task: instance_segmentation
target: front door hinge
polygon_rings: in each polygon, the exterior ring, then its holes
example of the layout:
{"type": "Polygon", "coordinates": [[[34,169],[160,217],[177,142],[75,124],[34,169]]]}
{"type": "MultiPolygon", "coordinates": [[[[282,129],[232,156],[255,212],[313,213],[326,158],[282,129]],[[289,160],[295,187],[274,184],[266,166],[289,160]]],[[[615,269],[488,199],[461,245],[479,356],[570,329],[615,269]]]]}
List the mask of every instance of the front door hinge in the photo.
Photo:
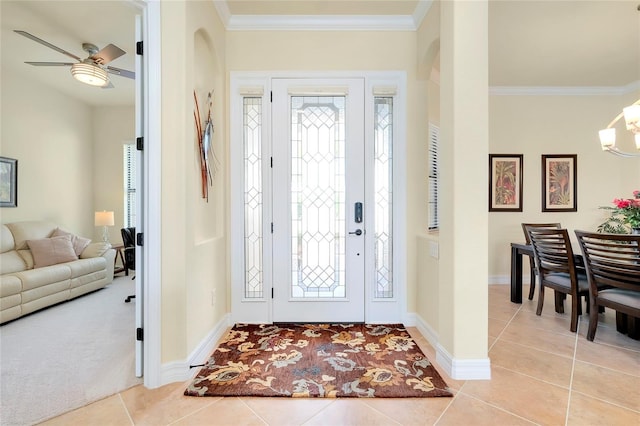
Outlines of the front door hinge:
{"type": "Polygon", "coordinates": [[[141,41],[137,42],[136,43],[136,54],[139,55],[143,55],[143,42],[141,41]]]}
{"type": "Polygon", "coordinates": [[[138,151],[142,151],[144,148],[144,137],[137,137],[136,140],[136,148],[138,151]]]}
{"type": "Polygon", "coordinates": [[[270,167],[273,168],[273,157],[270,157],[270,167]]]}
{"type": "Polygon", "coordinates": [[[272,286],[271,296],[272,300],[274,297],[274,289],[272,286]]]}
{"type": "Polygon", "coordinates": [[[274,92],[270,91],[270,102],[273,102],[273,93],[274,92]]]}
{"type": "Polygon", "coordinates": [[[271,231],[272,235],[274,231],[274,225],[272,221],[271,223],[271,231]]]}
{"type": "Polygon", "coordinates": [[[136,244],[139,246],[144,246],[144,244],[143,233],[137,233],[136,236],[136,244]]]}
{"type": "Polygon", "coordinates": [[[136,328],[136,340],[139,341],[143,341],[143,329],[141,328],[136,328]]]}

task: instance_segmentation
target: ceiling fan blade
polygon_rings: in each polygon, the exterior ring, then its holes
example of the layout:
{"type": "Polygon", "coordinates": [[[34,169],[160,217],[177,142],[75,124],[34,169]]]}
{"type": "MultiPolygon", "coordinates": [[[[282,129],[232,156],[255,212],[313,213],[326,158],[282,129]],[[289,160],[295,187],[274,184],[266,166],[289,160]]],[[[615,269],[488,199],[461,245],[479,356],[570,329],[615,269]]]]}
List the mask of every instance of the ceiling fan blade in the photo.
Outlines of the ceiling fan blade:
{"type": "Polygon", "coordinates": [[[35,66],[71,66],[75,64],[75,63],[54,62],[53,62],[24,62],[27,64],[35,66]]]}
{"type": "Polygon", "coordinates": [[[132,79],[135,79],[135,74],[134,72],[118,68],[109,66],[107,66],[106,69],[107,72],[116,75],[132,79]]]}
{"type": "Polygon", "coordinates": [[[20,30],[15,30],[13,31],[41,44],[79,61],[81,61],[81,58],[54,45],[31,34],[27,32],[20,30]]]}
{"type": "Polygon", "coordinates": [[[113,44],[109,44],[95,54],[90,57],[98,63],[104,65],[121,56],[125,54],[126,52],[113,44]]]}

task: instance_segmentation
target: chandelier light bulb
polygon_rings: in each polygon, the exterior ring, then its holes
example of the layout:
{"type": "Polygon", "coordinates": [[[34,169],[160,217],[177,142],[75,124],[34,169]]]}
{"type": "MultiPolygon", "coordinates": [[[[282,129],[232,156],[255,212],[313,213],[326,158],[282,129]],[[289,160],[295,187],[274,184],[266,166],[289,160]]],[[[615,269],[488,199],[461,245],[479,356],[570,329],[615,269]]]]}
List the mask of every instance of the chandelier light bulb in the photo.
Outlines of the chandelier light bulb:
{"type": "Polygon", "coordinates": [[[640,131],[640,105],[636,104],[630,106],[623,109],[624,116],[627,130],[629,130],[635,133],[640,131]]]}

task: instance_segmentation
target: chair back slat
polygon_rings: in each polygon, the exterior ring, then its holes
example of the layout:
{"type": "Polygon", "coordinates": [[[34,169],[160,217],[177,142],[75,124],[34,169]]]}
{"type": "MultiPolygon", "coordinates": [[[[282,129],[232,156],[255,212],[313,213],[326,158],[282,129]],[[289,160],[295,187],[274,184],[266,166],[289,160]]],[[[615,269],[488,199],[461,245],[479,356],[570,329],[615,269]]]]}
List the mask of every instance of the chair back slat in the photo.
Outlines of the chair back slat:
{"type": "Polygon", "coordinates": [[[530,241],[532,245],[536,262],[536,266],[541,274],[552,273],[566,273],[571,275],[575,274],[575,266],[573,257],[573,253],[568,233],[566,229],[543,229],[529,228],[528,231],[530,241]]]}
{"type": "Polygon", "coordinates": [[[561,229],[561,223],[521,223],[521,224],[525,237],[526,244],[530,244],[530,240],[528,232],[528,229],[561,229]]]}
{"type": "Polygon", "coordinates": [[[640,235],[602,234],[583,231],[575,231],[585,259],[585,264],[591,289],[597,293],[598,287],[612,287],[636,291],[640,291],[640,235]]]}

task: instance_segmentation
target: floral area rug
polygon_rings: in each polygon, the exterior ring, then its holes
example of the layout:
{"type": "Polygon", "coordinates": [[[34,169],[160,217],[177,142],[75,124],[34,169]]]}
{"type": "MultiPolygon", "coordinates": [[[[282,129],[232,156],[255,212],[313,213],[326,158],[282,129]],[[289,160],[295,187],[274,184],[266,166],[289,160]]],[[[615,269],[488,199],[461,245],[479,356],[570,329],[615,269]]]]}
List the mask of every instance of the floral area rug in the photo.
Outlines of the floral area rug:
{"type": "Polygon", "coordinates": [[[335,398],[340,397],[429,397],[452,396],[443,380],[401,324],[383,325],[345,324],[263,325],[237,324],[227,333],[199,373],[185,391],[186,396],[262,396],[335,398]]]}

